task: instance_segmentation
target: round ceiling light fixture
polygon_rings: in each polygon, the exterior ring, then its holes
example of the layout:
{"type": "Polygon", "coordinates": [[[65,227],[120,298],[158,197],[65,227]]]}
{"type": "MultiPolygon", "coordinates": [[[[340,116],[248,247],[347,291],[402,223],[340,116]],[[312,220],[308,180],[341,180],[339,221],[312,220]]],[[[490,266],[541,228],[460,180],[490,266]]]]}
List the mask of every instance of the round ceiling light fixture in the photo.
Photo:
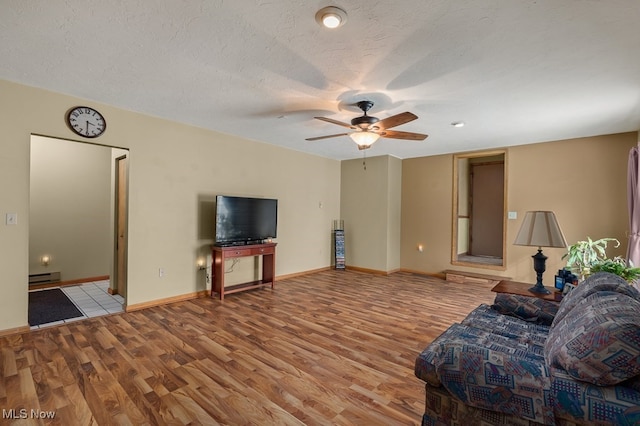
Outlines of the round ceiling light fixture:
{"type": "Polygon", "coordinates": [[[321,9],[316,13],[315,18],[317,23],[323,27],[331,29],[337,28],[345,24],[347,20],[347,15],[345,11],[337,7],[332,6],[328,6],[321,9]]]}

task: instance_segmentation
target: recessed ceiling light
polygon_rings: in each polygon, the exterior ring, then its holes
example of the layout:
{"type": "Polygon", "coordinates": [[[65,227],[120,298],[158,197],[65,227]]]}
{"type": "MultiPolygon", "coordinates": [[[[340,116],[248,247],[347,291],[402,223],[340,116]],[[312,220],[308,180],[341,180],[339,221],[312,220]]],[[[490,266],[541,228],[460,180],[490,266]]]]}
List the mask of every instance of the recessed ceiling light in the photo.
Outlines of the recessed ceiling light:
{"type": "Polygon", "coordinates": [[[332,29],[340,27],[346,23],[347,19],[347,15],[345,11],[339,8],[331,6],[329,6],[319,10],[316,14],[315,18],[318,24],[326,28],[332,29]]]}
{"type": "Polygon", "coordinates": [[[452,122],[451,125],[458,128],[466,126],[464,125],[466,124],[462,121],[455,121],[457,122],[452,122]]]}

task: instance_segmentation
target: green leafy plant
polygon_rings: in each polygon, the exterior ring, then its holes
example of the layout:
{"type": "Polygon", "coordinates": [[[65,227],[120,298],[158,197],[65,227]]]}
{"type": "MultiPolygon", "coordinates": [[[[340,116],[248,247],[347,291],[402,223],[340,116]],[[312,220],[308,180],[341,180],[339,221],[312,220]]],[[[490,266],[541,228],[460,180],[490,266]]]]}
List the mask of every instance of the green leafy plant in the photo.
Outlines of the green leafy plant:
{"type": "Polygon", "coordinates": [[[631,263],[629,266],[624,258],[618,256],[613,259],[609,259],[595,263],[591,267],[591,273],[600,272],[609,272],[620,276],[628,282],[632,282],[638,280],[640,277],[640,268],[633,266],[631,263]]]}
{"type": "Polygon", "coordinates": [[[567,252],[561,259],[567,258],[567,267],[576,272],[583,277],[590,274],[593,265],[603,262],[607,260],[606,249],[609,242],[613,242],[615,248],[620,247],[620,242],[614,238],[602,238],[597,240],[593,240],[588,236],[586,241],[579,241],[569,247],[567,252]]]}

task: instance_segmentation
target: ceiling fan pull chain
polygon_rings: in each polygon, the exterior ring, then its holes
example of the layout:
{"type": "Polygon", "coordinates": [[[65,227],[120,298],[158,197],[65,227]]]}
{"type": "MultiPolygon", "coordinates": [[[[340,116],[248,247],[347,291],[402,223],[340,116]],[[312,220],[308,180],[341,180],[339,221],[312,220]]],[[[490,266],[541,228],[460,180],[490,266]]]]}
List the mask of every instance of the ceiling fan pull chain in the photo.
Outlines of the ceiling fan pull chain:
{"type": "Polygon", "coordinates": [[[367,170],[366,165],[366,150],[364,150],[363,153],[363,169],[366,171],[367,170]]]}

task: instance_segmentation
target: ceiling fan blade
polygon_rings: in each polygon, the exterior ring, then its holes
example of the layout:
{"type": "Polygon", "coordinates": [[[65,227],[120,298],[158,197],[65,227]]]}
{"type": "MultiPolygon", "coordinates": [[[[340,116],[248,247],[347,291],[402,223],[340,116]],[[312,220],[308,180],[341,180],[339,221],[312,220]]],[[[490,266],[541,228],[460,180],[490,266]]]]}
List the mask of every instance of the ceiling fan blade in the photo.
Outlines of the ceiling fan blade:
{"type": "Polygon", "coordinates": [[[336,134],[323,136],[308,138],[304,139],[308,141],[313,141],[330,138],[344,136],[348,135],[348,133],[342,133],[340,134],[336,134]]]}
{"type": "Polygon", "coordinates": [[[376,126],[383,130],[398,126],[409,122],[414,120],[418,118],[416,115],[410,112],[406,112],[394,115],[381,120],[374,124],[376,126]]]}
{"type": "Polygon", "coordinates": [[[429,135],[423,134],[410,132],[398,131],[388,130],[380,133],[381,137],[397,139],[409,140],[420,141],[426,139],[429,135]]]}
{"type": "Polygon", "coordinates": [[[353,128],[351,124],[346,123],[335,120],[329,118],[323,117],[313,117],[316,119],[320,120],[334,124],[345,127],[349,128],[353,128]]]}

